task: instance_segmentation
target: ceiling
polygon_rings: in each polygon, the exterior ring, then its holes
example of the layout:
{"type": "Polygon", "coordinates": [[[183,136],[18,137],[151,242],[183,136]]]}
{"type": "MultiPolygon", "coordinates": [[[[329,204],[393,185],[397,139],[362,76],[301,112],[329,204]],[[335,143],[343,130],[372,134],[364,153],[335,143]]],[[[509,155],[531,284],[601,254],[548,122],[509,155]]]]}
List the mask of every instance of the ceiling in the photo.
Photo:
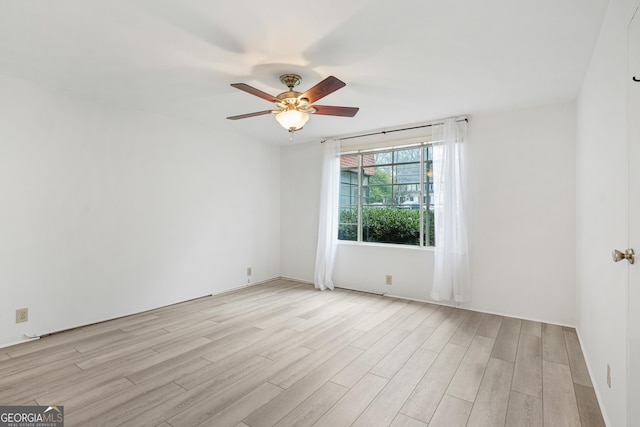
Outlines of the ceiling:
{"type": "Polygon", "coordinates": [[[596,41],[608,0],[408,0],[382,1],[362,0],[282,3],[251,0],[32,0],[26,1],[0,0],[0,74],[61,90],[119,108],[153,112],[200,122],[215,128],[274,144],[289,144],[288,133],[269,115],[238,121],[225,120],[228,116],[270,109],[271,103],[228,86],[241,81],[275,96],[286,89],[279,81],[279,74],[295,72],[302,76],[302,83],[296,89],[303,92],[331,74],[347,83],[346,87],[324,98],[319,104],[361,107],[355,118],[312,116],[305,128],[295,134],[296,143],[416,123],[451,116],[528,107],[572,100],[576,97],[596,41]]]}

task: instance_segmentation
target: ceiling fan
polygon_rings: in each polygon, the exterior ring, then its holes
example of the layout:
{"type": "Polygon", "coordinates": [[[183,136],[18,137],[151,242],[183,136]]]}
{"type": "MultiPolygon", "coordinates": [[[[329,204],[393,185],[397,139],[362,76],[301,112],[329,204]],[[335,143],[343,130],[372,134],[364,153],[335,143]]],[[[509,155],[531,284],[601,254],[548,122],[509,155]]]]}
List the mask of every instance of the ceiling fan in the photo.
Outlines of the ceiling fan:
{"type": "Polygon", "coordinates": [[[274,103],[278,109],[227,117],[227,119],[234,120],[269,114],[275,114],[278,122],[291,133],[301,129],[309,119],[309,114],[354,117],[360,108],[334,106],[312,105],[319,100],[345,86],[345,83],[333,76],[328,77],[304,93],[298,92],[292,89],[300,83],[301,77],[296,74],[285,74],[280,76],[280,80],[289,90],[274,96],[243,83],[235,83],[231,86],[274,103]]]}

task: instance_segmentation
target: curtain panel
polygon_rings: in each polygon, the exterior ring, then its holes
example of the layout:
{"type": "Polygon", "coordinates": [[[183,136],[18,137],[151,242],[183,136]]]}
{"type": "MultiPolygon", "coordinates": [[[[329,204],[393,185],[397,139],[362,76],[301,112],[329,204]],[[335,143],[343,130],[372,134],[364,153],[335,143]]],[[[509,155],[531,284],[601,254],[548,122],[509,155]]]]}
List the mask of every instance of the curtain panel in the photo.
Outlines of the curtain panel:
{"type": "Polygon", "coordinates": [[[318,237],[314,278],[314,286],[321,290],[334,289],[334,284],[332,278],[334,270],[337,249],[339,214],[340,163],[340,140],[328,140],[323,143],[323,154],[320,195],[318,237]]]}
{"type": "Polygon", "coordinates": [[[466,138],[466,121],[459,121],[454,118],[444,120],[444,124],[433,126],[434,141],[441,142],[433,147],[435,230],[436,239],[433,286],[430,297],[436,301],[470,302],[471,298],[471,287],[467,230],[466,175],[464,150],[466,138]]]}

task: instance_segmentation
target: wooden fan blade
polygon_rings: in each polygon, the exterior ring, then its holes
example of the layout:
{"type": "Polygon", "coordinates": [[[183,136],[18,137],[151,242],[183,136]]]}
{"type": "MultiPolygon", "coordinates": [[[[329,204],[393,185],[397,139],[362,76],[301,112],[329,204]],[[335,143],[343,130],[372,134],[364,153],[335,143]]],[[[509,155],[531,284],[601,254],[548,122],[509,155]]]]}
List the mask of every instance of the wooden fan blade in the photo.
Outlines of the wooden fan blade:
{"type": "Polygon", "coordinates": [[[300,98],[307,98],[310,105],[311,104],[330,94],[343,87],[347,84],[333,76],[330,76],[325,79],[310,89],[300,96],[300,98]]]}
{"type": "Polygon", "coordinates": [[[242,83],[235,83],[230,85],[231,86],[251,94],[271,102],[279,102],[279,99],[267,93],[246,84],[242,83]]]}
{"type": "Polygon", "coordinates": [[[272,113],[272,110],[267,110],[263,111],[251,113],[240,115],[228,117],[226,119],[235,120],[247,118],[263,115],[270,114],[272,113]]]}
{"type": "Polygon", "coordinates": [[[323,115],[327,115],[349,117],[354,117],[359,110],[359,108],[355,107],[325,106],[315,105],[313,106],[316,110],[315,114],[323,115]]]}

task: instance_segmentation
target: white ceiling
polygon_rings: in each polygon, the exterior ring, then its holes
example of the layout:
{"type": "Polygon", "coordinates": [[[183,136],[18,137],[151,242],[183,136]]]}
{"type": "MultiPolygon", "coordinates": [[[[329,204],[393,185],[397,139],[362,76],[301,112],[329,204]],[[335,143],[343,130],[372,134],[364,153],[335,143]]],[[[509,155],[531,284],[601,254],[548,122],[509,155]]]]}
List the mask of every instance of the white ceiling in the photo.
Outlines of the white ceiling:
{"type": "Polygon", "coordinates": [[[302,75],[301,93],[331,74],[347,83],[346,87],[322,99],[319,104],[361,107],[355,118],[312,116],[305,128],[294,135],[297,142],[422,122],[444,117],[569,101],[576,97],[607,7],[607,0],[335,0],[292,2],[245,0],[0,0],[0,74],[64,90],[123,108],[155,112],[198,121],[219,129],[278,144],[288,144],[288,135],[270,115],[234,121],[224,119],[228,116],[270,109],[271,103],[228,86],[241,81],[274,95],[286,90],[277,77],[291,71],[302,75]]]}

